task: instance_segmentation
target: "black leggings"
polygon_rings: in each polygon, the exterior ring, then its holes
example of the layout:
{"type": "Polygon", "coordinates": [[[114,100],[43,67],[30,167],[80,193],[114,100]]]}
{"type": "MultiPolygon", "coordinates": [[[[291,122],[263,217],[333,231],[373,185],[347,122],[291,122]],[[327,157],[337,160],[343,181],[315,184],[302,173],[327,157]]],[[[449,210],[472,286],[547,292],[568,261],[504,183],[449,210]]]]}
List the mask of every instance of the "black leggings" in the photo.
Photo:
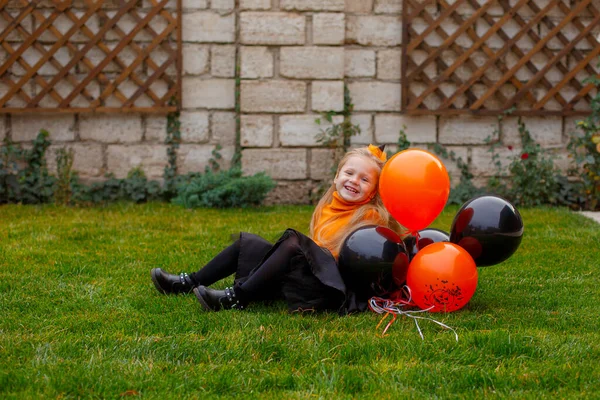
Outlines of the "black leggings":
{"type": "MultiPolygon", "coordinates": [[[[290,269],[290,262],[293,257],[301,252],[299,241],[297,235],[291,234],[278,244],[277,248],[269,253],[259,266],[255,267],[243,284],[236,287],[236,293],[249,301],[262,295],[261,290],[266,289],[270,286],[279,283],[283,277],[290,269]]],[[[240,251],[240,238],[231,245],[225,249],[216,256],[205,266],[197,272],[190,274],[191,279],[198,285],[208,286],[235,273],[237,268],[240,251]]]]}

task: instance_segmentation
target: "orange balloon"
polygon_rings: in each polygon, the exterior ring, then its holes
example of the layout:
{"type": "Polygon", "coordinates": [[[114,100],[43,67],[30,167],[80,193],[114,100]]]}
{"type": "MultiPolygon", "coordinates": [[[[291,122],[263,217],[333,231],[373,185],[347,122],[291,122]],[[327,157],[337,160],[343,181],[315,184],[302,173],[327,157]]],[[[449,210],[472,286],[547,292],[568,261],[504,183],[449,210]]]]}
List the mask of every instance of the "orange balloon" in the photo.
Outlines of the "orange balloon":
{"type": "Polygon", "coordinates": [[[397,221],[412,232],[422,230],[435,220],[445,206],[450,192],[450,181],[448,173],[442,162],[434,155],[424,150],[416,149],[409,149],[398,153],[389,159],[382,170],[379,182],[379,191],[383,202],[386,208],[397,221]]]}
{"type": "Polygon", "coordinates": [[[458,310],[467,304],[475,292],[478,279],[478,274],[475,262],[468,252],[456,244],[447,242],[432,243],[419,251],[410,263],[407,274],[406,283],[410,289],[412,300],[419,308],[433,312],[450,312],[458,310]]]}

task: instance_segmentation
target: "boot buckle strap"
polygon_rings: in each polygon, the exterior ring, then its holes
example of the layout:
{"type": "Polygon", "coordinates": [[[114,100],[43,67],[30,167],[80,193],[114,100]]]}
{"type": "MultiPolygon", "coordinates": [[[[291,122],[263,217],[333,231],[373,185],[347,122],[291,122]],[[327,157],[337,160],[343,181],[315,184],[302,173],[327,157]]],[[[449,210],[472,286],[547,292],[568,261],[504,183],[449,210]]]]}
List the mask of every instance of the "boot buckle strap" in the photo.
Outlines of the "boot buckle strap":
{"type": "Polygon", "coordinates": [[[182,284],[182,285],[186,285],[190,284],[191,286],[192,282],[191,279],[187,273],[180,273],[179,277],[182,284]]]}
{"type": "Polygon", "coordinates": [[[224,290],[232,309],[238,308],[240,309],[244,309],[244,307],[240,302],[236,295],[235,294],[235,290],[234,292],[233,287],[228,287],[224,290]]]}

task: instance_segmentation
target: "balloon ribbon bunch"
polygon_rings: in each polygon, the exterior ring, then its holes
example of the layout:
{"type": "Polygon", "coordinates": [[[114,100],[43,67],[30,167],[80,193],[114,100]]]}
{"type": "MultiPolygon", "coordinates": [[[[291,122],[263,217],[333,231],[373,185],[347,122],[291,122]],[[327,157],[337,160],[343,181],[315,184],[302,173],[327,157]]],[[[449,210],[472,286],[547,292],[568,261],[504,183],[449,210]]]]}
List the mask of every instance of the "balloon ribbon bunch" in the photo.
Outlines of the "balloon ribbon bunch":
{"type": "Polygon", "coordinates": [[[398,315],[402,315],[413,319],[417,328],[419,334],[422,340],[424,340],[423,334],[418,322],[419,319],[432,321],[445,329],[451,330],[454,333],[456,341],[458,342],[458,335],[454,329],[447,325],[432,318],[416,315],[429,311],[433,306],[427,309],[421,310],[405,310],[402,308],[406,306],[410,307],[416,305],[411,301],[410,290],[406,285],[403,292],[408,293],[407,299],[404,299],[402,295],[393,296],[393,299],[386,299],[378,297],[374,297],[370,298],[368,304],[371,311],[380,314],[386,313],[382,318],[376,327],[376,329],[392,314],[392,318],[387,324],[382,333],[382,337],[384,336],[389,328],[396,320],[398,315]]]}

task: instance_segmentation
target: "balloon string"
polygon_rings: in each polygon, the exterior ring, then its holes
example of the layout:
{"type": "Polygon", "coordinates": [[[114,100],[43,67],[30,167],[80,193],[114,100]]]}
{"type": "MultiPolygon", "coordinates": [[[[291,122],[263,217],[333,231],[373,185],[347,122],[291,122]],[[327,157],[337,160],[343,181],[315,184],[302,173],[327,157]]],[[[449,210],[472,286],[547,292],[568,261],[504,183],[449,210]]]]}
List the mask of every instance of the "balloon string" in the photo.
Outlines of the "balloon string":
{"type": "Polygon", "coordinates": [[[383,329],[382,337],[384,336],[388,329],[396,319],[396,315],[388,312],[382,318],[376,327],[377,330],[379,327],[384,321],[386,319],[391,315],[392,315],[392,319],[390,321],[386,326],[384,330],[383,329]]]}
{"type": "Polygon", "coordinates": [[[416,231],[412,233],[415,238],[415,247],[417,250],[417,251],[422,249],[419,246],[420,236],[419,231],[416,231]]]}
{"type": "Polygon", "coordinates": [[[383,322],[383,321],[389,317],[390,313],[386,313],[381,319],[379,323],[377,324],[376,329],[379,329],[379,327],[383,322]]]}
{"type": "Polygon", "coordinates": [[[383,337],[392,324],[396,321],[398,315],[402,315],[413,319],[416,325],[419,334],[422,340],[424,340],[424,336],[418,322],[419,319],[432,321],[443,328],[451,331],[454,333],[456,341],[458,342],[458,335],[454,329],[447,325],[432,318],[419,316],[414,314],[424,313],[430,310],[435,306],[422,310],[403,310],[402,307],[407,306],[414,306],[411,300],[409,287],[404,286],[409,296],[407,300],[394,301],[377,297],[372,297],[369,301],[368,305],[371,310],[379,314],[385,314],[376,327],[377,330],[386,318],[387,319],[392,314],[392,318],[388,323],[383,331],[381,336],[383,337]]]}

